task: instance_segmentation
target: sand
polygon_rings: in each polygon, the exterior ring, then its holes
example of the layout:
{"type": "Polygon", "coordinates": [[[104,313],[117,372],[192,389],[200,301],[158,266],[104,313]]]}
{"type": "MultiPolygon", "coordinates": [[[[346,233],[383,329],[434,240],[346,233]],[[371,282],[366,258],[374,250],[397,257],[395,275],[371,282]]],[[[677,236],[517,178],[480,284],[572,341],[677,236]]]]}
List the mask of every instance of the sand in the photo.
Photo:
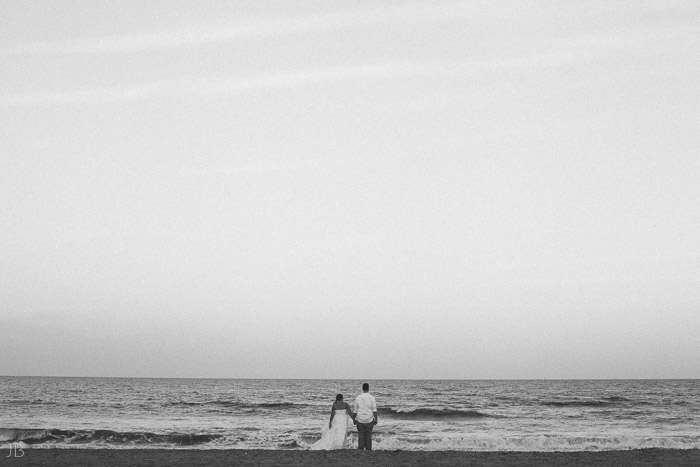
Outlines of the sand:
{"type": "Polygon", "coordinates": [[[400,451],[386,451],[360,452],[353,450],[327,451],[273,450],[211,450],[119,449],[34,449],[26,448],[22,458],[4,457],[7,453],[3,453],[0,465],[13,466],[50,466],[54,467],[99,466],[169,466],[186,467],[202,465],[207,467],[224,466],[354,466],[371,466],[375,467],[396,466],[599,466],[700,466],[700,450],[649,449],[624,451],[590,452],[471,452],[439,451],[418,452],[400,451]]]}

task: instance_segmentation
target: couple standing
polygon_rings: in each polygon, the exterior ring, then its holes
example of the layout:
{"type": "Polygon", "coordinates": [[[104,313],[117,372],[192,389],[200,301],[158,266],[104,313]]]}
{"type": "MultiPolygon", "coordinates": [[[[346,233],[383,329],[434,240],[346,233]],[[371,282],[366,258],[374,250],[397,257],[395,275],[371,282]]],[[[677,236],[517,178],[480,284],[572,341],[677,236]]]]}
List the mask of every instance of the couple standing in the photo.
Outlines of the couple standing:
{"type": "Polygon", "coordinates": [[[331,410],[328,431],[324,431],[321,439],[310,447],[314,450],[322,450],[343,449],[347,440],[349,418],[357,426],[358,436],[358,450],[372,450],[372,431],[377,422],[377,408],[375,399],[369,392],[369,384],[365,382],[362,386],[363,393],[357,396],[353,408],[343,401],[343,394],[338,394],[331,410]]]}

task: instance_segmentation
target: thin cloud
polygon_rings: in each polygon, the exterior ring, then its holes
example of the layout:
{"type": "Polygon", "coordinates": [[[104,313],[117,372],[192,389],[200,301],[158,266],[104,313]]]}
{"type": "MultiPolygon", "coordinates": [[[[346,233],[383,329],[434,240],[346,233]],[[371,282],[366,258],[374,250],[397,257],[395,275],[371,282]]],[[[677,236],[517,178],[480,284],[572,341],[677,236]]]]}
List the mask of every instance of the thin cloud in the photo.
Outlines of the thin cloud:
{"type": "Polygon", "coordinates": [[[560,65],[578,58],[570,55],[552,54],[538,55],[468,63],[430,63],[400,62],[384,64],[344,67],[335,67],[242,77],[232,77],[221,79],[190,78],[171,80],[162,80],[127,86],[118,86],[71,92],[35,92],[0,96],[0,106],[6,107],[28,105],[60,105],[105,104],[170,96],[193,97],[204,97],[214,95],[233,95],[245,92],[314,86],[350,81],[357,81],[377,79],[410,79],[454,76],[496,69],[545,65],[560,65]]]}
{"type": "Polygon", "coordinates": [[[233,95],[245,92],[314,86],[343,82],[383,79],[411,79],[453,76],[509,68],[519,68],[531,66],[559,66],[582,58],[567,54],[556,53],[463,63],[436,63],[400,62],[372,65],[341,67],[332,67],[272,74],[266,74],[244,77],[230,77],[219,79],[190,78],[156,81],[126,86],[118,86],[71,92],[34,92],[0,96],[0,106],[7,107],[27,105],[60,105],[105,104],[170,96],[193,97],[204,97],[214,95],[233,95]]]}
{"type": "Polygon", "coordinates": [[[272,74],[265,74],[246,77],[234,77],[222,79],[202,79],[192,78],[172,80],[163,80],[127,86],[115,86],[75,92],[43,93],[31,93],[3,96],[0,101],[5,106],[29,104],[46,105],[108,103],[174,95],[204,97],[202,96],[236,94],[248,91],[288,88],[351,80],[383,77],[388,78],[411,74],[424,74],[437,71],[436,67],[426,64],[401,63],[397,64],[373,65],[354,67],[336,67],[272,74]]]}
{"type": "Polygon", "coordinates": [[[415,3],[403,5],[354,11],[336,12],[284,18],[275,20],[250,21],[225,28],[192,28],[176,30],[167,30],[136,34],[81,38],[57,42],[37,42],[0,49],[0,56],[47,54],[49,55],[102,54],[150,51],[222,43],[243,39],[281,36],[339,29],[345,29],[382,24],[397,26],[412,23],[442,21],[463,18],[468,11],[464,4],[435,4],[415,3]]]}

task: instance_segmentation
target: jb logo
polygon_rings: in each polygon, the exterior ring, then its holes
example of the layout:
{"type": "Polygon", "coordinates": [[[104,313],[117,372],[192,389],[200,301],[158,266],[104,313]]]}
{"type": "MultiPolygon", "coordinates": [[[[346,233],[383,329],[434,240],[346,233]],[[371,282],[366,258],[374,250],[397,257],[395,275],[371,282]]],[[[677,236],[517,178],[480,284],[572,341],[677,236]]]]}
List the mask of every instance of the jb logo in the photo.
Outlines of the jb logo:
{"type": "Polygon", "coordinates": [[[6,456],[4,457],[23,457],[25,454],[19,443],[12,443],[10,446],[10,453],[6,456]]]}

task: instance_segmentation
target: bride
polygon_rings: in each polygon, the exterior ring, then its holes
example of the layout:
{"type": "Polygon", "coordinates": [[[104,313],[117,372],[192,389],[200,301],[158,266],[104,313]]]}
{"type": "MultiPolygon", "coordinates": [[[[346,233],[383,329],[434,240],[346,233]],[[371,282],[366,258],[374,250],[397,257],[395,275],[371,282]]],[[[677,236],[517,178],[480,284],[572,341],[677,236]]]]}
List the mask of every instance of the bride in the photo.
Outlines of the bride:
{"type": "Polygon", "coordinates": [[[337,394],[335,403],[332,405],[328,430],[324,427],[322,431],[322,438],[313,444],[309,449],[316,450],[327,450],[342,449],[346,444],[348,432],[348,421],[352,419],[352,412],[350,406],[343,401],[343,394],[337,394]]]}

